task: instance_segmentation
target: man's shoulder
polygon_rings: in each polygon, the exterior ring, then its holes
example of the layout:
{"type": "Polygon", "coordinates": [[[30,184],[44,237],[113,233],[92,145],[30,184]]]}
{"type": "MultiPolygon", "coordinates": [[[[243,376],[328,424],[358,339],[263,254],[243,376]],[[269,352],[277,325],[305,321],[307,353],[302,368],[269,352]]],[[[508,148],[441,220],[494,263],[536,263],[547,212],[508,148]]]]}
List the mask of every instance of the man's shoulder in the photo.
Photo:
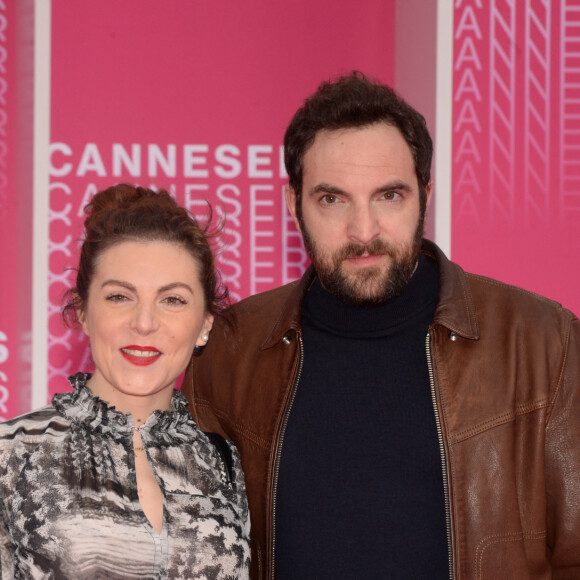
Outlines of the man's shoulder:
{"type": "Polygon", "coordinates": [[[501,296],[513,300],[523,301],[527,304],[543,308],[558,310],[566,310],[561,303],[533,291],[486,276],[470,272],[466,272],[466,276],[469,282],[470,287],[486,295],[490,293],[495,296],[501,296]]]}
{"type": "Polygon", "coordinates": [[[524,316],[528,319],[535,319],[539,325],[549,320],[559,320],[567,324],[572,320],[578,319],[576,315],[559,302],[542,295],[515,285],[509,284],[490,277],[472,273],[466,273],[466,278],[475,302],[476,307],[483,305],[489,308],[495,306],[503,312],[508,313],[515,317],[524,316]]]}
{"type": "Polygon", "coordinates": [[[440,278],[439,298],[434,321],[472,338],[480,337],[481,333],[496,334],[507,328],[519,329],[528,334],[538,333],[546,337],[565,339],[571,328],[578,328],[578,319],[574,314],[559,303],[532,291],[483,275],[464,271],[460,265],[449,260],[433,242],[425,241],[424,250],[428,258],[436,260],[439,264],[440,278]]]}
{"type": "Polygon", "coordinates": [[[300,318],[300,298],[302,291],[300,286],[304,278],[273,289],[253,295],[231,305],[215,321],[211,333],[211,338],[205,350],[211,351],[215,357],[216,351],[224,351],[229,349],[250,348],[250,344],[259,344],[296,323],[300,318]]]}
{"type": "Polygon", "coordinates": [[[271,311],[279,315],[280,310],[287,301],[301,280],[296,280],[282,286],[247,297],[233,304],[228,308],[227,312],[237,317],[249,316],[259,313],[263,314],[266,311],[271,311]]]}

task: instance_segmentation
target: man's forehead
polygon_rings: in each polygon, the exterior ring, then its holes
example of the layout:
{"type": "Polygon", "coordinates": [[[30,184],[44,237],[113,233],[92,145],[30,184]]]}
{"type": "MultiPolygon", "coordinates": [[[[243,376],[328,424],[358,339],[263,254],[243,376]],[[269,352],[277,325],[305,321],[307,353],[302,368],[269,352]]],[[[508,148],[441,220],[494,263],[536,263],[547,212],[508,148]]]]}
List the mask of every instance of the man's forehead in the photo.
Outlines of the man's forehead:
{"type": "Polygon", "coordinates": [[[371,125],[319,131],[303,158],[303,175],[324,167],[348,170],[349,166],[355,172],[375,169],[380,170],[388,170],[394,168],[415,173],[415,161],[409,146],[398,129],[385,123],[371,125]]]}
{"type": "Polygon", "coordinates": [[[326,128],[319,130],[315,135],[313,143],[317,140],[318,137],[323,138],[340,138],[340,136],[368,132],[369,130],[382,129],[386,129],[389,131],[396,131],[402,138],[402,133],[394,124],[383,121],[379,121],[377,122],[368,124],[335,128],[332,129],[326,128]]]}

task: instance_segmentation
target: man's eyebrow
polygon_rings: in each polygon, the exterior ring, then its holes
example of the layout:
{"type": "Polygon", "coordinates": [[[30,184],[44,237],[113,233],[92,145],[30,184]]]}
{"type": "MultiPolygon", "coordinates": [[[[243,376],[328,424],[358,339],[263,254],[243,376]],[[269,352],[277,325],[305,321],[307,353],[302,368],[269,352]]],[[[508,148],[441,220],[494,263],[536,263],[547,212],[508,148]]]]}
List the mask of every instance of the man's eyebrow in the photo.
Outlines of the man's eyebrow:
{"type": "Polygon", "coordinates": [[[412,191],[412,187],[409,184],[402,180],[394,180],[383,185],[375,189],[373,193],[377,193],[386,191],[399,190],[408,192],[412,191]]]}
{"type": "MultiPolygon", "coordinates": [[[[376,188],[372,193],[377,193],[394,190],[408,191],[408,192],[412,191],[411,185],[402,180],[394,180],[376,188]]],[[[325,193],[326,194],[346,194],[349,193],[339,187],[328,183],[322,182],[313,187],[309,192],[309,194],[325,193]]]]}
{"type": "Polygon", "coordinates": [[[347,192],[336,186],[324,182],[319,184],[318,184],[312,188],[309,192],[311,194],[323,193],[330,194],[344,194],[347,192]]]}

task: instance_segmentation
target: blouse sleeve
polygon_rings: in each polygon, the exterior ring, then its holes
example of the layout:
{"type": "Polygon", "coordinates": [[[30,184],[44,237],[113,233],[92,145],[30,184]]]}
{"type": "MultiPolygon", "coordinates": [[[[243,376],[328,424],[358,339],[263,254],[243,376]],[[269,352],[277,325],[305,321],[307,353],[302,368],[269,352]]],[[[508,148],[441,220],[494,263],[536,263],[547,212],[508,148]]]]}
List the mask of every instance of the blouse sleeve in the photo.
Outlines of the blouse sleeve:
{"type": "Polygon", "coordinates": [[[0,580],[8,580],[14,578],[13,567],[13,561],[11,543],[7,522],[8,508],[7,503],[9,491],[6,486],[7,475],[6,470],[11,450],[6,448],[6,441],[0,439],[0,580]]]}
{"type": "Polygon", "coordinates": [[[246,495],[246,485],[239,452],[234,444],[231,440],[226,440],[227,444],[230,446],[232,454],[234,473],[236,488],[240,502],[244,507],[242,514],[243,520],[242,525],[244,532],[244,536],[249,539],[250,537],[250,521],[249,512],[246,495]]]}
{"type": "Polygon", "coordinates": [[[11,553],[10,540],[4,520],[4,508],[2,508],[2,517],[0,521],[0,579],[7,580],[13,578],[12,554],[11,553]]]}

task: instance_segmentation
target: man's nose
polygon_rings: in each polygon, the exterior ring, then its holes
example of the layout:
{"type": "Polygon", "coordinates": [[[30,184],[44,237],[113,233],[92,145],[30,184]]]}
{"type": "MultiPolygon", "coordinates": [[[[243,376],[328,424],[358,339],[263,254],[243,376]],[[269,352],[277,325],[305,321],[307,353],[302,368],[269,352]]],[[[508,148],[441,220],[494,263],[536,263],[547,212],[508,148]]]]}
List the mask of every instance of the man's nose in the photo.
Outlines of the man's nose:
{"type": "Polygon", "coordinates": [[[356,206],[352,209],[348,226],[348,236],[353,241],[365,245],[371,242],[380,235],[380,230],[378,218],[370,205],[365,204],[360,206],[356,206]]]}

